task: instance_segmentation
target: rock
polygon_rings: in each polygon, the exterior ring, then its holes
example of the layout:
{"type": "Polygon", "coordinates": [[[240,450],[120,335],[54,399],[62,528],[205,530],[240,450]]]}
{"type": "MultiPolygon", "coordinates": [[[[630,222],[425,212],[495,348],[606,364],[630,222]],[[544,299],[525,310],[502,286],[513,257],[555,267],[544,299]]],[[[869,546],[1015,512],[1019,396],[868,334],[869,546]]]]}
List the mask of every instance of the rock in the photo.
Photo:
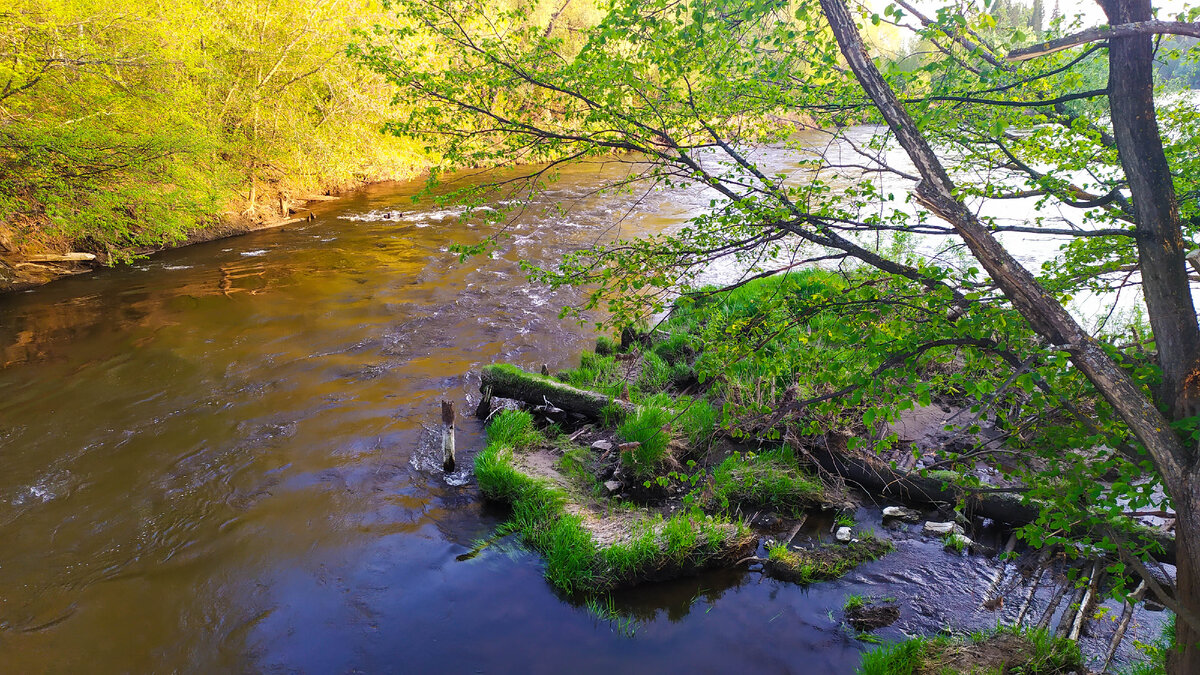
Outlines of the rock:
{"type": "Polygon", "coordinates": [[[618,492],[622,487],[622,483],[618,481],[614,480],[609,480],[603,484],[606,491],[610,494],[614,494],[618,492]]]}
{"type": "Polygon", "coordinates": [[[754,522],[757,527],[768,528],[775,526],[780,520],[774,515],[770,513],[766,513],[759,516],[754,522]]]}
{"type": "Polygon", "coordinates": [[[847,526],[839,527],[835,534],[835,539],[840,542],[848,543],[853,540],[852,528],[847,526]]]}
{"type": "Polygon", "coordinates": [[[591,448],[596,450],[605,451],[609,451],[613,449],[613,445],[610,441],[604,440],[597,440],[591,444],[591,448]]]}
{"type": "Polygon", "coordinates": [[[919,522],[922,516],[920,512],[914,509],[897,506],[889,506],[884,508],[882,514],[884,519],[897,519],[909,522],[919,522]]]}
{"type": "Polygon", "coordinates": [[[886,603],[882,604],[870,604],[852,608],[846,611],[846,617],[853,628],[858,631],[870,631],[890,625],[900,618],[900,610],[893,604],[886,603]]]}
{"type": "Polygon", "coordinates": [[[941,536],[951,534],[964,534],[964,530],[956,522],[940,522],[926,521],[923,526],[923,533],[927,535],[941,536]]]}
{"type": "Polygon", "coordinates": [[[958,552],[965,552],[969,551],[975,546],[974,542],[963,534],[954,533],[949,535],[945,540],[945,549],[958,552]]]}

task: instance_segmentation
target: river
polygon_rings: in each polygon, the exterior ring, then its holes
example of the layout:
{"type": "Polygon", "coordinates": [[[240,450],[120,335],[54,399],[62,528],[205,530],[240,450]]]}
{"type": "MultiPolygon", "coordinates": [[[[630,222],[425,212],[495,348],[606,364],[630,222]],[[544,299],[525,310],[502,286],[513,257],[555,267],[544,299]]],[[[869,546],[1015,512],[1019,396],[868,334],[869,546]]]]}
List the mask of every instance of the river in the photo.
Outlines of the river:
{"type": "MultiPolygon", "coordinates": [[[[854,672],[866,644],[841,623],[840,608],[849,592],[896,597],[903,619],[878,635],[889,640],[945,626],[994,627],[999,615],[975,607],[996,563],[944,553],[938,543],[900,532],[901,550],[836,582],[801,588],[740,569],[619,593],[614,602],[635,621],[631,631],[599,618],[543,581],[540,558],[507,538],[471,557],[465,555],[503,520],[504,513],[480,500],[468,469],[483,440],[480,424],[465,416],[459,426],[460,472],[442,475],[430,430],[444,397],[469,410],[477,399],[477,369],[493,361],[571,367],[595,335],[557,314],[575,296],[525,284],[517,260],[546,262],[613,231],[659,231],[705,206],[709,196],[699,191],[621,196],[594,193],[601,176],[621,168],[589,165],[568,169],[541,203],[571,203],[565,215],[528,207],[499,254],[459,263],[447,243],[479,241],[488,227],[458,220],[451,209],[413,200],[419,184],[381,184],[318,207],[314,222],[198,245],[0,299],[0,542],[0,673],[429,672],[854,672]]],[[[1156,626],[1138,624],[1132,637],[1148,639],[1156,626]]],[[[862,509],[860,522],[879,524],[873,511],[862,509]]],[[[976,536],[995,544],[1000,534],[987,529],[976,536]]]]}

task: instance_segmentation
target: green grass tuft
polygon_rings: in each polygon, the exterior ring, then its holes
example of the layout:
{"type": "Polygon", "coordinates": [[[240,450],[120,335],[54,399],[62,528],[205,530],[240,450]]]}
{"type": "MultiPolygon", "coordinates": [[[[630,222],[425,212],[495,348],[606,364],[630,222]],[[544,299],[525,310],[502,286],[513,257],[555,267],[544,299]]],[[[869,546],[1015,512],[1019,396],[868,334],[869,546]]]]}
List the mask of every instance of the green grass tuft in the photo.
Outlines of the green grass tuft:
{"type": "Polygon", "coordinates": [[[544,440],[542,435],[535,427],[532,415],[526,411],[504,410],[495,416],[487,428],[488,446],[503,446],[513,448],[521,448],[534,445],[544,440]]]}
{"type": "Polygon", "coordinates": [[[617,430],[618,435],[624,442],[637,442],[641,445],[634,450],[621,452],[621,462],[639,477],[653,475],[665,460],[670,436],[669,425],[673,417],[670,410],[654,403],[649,403],[639,407],[635,413],[627,417],[617,430]]]}
{"type": "Polygon", "coordinates": [[[702,449],[707,447],[716,430],[718,414],[715,408],[706,400],[702,398],[691,399],[684,397],[677,402],[683,409],[676,422],[680,431],[687,439],[690,446],[696,449],[702,449]]]}
{"type": "Polygon", "coordinates": [[[764,453],[742,455],[736,452],[720,464],[713,473],[711,507],[721,511],[729,511],[738,504],[762,508],[767,508],[796,515],[806,507],[820,502],[824,494],[824,488],[820,481],[802,472],[791,450],[784,447],[764,453]]]}

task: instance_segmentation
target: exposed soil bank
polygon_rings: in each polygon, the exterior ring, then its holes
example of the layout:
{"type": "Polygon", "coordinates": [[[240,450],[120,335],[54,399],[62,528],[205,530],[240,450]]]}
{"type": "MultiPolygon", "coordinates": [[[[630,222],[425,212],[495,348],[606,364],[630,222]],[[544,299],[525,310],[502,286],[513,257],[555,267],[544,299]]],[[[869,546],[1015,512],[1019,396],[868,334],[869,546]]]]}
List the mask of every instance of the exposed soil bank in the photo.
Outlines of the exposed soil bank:
{"type": "MultiPolygon", "coordinates": [[[[38,252],[33,254],[12,250],[0,239],[0,294],[30,289],[63,278],[87,273],[107,264],[104,250],[90,251],[38,252]]],[[[340,198],[333,195],[313,195],[284,206],[290,212],[286,217],[273,212],[259,213],[254,216],[240,215],[223,217],[214,225],[195,230],[181,241],[158,248],[147,248],[134,252],[139,256],[147,256],[192,245],[303,222],[309,217],[315,205],[340,198]]]]}

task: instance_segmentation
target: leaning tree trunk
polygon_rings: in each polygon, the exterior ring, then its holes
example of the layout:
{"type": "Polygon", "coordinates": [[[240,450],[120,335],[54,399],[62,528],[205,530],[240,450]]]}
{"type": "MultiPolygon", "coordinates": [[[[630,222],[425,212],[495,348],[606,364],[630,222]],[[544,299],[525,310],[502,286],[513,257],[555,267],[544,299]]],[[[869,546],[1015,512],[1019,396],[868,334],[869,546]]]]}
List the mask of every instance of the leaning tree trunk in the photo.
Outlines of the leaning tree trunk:
{"type": "MultiPolygon", "coordinates": [[[[955,195],[954,185],[930,145],[877,70],[862,43],[856,25],[843,0],[820,0],[829,25],[852,72],[877,108],[922,176],[915,191],[921,202],[952,225],[1002,292],[1041,337],[1069,353],[1074,364],[1106,399],[1150,455],[1182,517],[1177,520],[1176,537],[1181,560],[1178,574],[1193,576],[1200,570],[1200,549],[1200,490],[1192,501],[1192,486],[1200,483],[1191,479],[1193,459],[1163,414],[1122,369],[1100,347],[1075,320],[992,235],[955,195]],[[1183,508],[1196,517],[1183,518],[1183,508]]],[[[1188,594],[1180,593],[1181,626],[1200,614],[1200,599],[1193,579],[1187,579],[1188,594]]],[[[1195,625],[1179,634],[1189,640],[1178,660],[1190,667],[1197,657],[1195,625]]],[[[1174,672],[1200,672],[1186,668],[1174,672]]]]}
{"type": "MultiPolygon", "coordinates": [[[[1109,40],[1109,97],[1114,136],[1134,205],[1140,274],[1163,378],[1159,399],[1175,420],[1200,413],[1200,333],[1190,291],[1176,195],[1157,124],[1153,95],[1153,60],[1152,38],[1148,33],[1109,40]]],[[[1150,0],[1099,0],[1113,26],[1151,20],[1150,0]]]]}

